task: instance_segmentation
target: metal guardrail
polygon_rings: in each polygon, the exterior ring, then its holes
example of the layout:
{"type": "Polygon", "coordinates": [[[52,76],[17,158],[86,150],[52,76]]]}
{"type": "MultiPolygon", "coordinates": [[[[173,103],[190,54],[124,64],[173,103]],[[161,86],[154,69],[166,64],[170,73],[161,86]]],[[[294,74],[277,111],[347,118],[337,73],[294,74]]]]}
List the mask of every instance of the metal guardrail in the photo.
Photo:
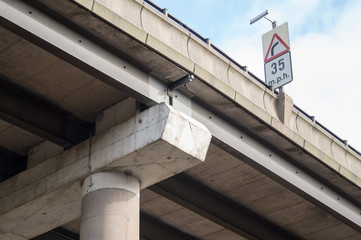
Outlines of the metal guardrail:
{"type": "MultiPolygon", "coordinates": [[[[209,39],[204,37],[179,20],[175,17],[173,15],[169,14],[167,9],[163,8],[160,7],[149,0],[142,0],[146,3],[155,9],[164,14],[168,16],[169,20],[170,19],[179,25],[198,38],[206,44],[210,46],[217,52],[234,64],[236,66],[242,70],[247,72],[250,76],[269,89],[271,89],[266,83],[251,72],[249,71],[248,70],[246,66],[243,66],[230,57],[225,53],[209,41],[209,39]]],[[[357,150],[348,144],[347,140],[344,140],[315,120],[315,117],[308,114],[300,108],[294,104],[294,108],[303,115],[312,121],[319,127],[329,134],[337,140],[342,144],[343,144],[356,154],[361,157],[361,152],[357,151],[357,150]]]]}

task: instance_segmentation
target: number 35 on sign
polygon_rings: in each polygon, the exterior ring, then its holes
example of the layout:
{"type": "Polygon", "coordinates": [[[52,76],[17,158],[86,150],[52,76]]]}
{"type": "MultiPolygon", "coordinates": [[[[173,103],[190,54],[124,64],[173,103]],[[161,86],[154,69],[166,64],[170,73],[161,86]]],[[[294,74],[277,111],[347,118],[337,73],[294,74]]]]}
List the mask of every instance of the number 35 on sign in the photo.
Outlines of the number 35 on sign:
{"type": "Polygon", "coordinates": [[[284,85],[292,81],[293,77],[292,75],[292,71],[291,58],[290,51],[287,52],[265,63],[265,72],[266,84],[270,86],[274,89],[284,85]]]}

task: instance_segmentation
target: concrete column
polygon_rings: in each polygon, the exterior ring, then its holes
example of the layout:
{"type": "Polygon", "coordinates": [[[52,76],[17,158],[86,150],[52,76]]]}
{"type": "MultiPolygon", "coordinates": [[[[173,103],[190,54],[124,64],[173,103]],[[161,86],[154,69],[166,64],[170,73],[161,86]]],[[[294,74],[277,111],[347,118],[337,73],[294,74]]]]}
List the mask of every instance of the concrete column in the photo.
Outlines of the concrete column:
{"type": "Polygon", "coordinates": [[[91,175],[85,179],[83,186],[82,209],[80,237],[81,240],[139,240],[139,183],[138,179],[120,172],[100,172],[91,175]]]}

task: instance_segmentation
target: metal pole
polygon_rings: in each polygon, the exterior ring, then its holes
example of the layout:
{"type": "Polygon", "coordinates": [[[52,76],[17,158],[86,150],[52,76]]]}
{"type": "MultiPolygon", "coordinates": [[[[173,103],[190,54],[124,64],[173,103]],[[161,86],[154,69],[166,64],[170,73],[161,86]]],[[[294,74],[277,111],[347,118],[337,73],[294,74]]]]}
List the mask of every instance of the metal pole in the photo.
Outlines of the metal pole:
{"type": "MultiPolygon", "coordinates": [[[[278,28],[277,27],[277,22],[276,21],[272,21],[272,29],[278,28]]],[[[281,87],[280,88],[280,92],[279,93],[285,92],[284,91],[284,86],[283,86],[281,87]]],[[[274,88],[270,89],[274,92],[275,89],[274,88]]]]}

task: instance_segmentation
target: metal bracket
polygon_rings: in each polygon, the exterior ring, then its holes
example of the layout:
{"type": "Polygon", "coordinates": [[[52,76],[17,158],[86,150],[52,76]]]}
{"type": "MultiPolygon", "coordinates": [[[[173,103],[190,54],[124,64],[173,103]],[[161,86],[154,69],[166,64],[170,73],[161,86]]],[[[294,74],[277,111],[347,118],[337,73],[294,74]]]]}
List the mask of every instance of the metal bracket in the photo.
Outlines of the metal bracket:
{"type": "Polygon", "coordinates": [[[190,82],[194,79],[194,76],[190,74],[191,75],[188,75],[172,83],[168,86],[168,89],[171,91],[173,91],[186,84],[190,82]]]}
{"type": "Polygon", "coordinates": [[[174,94],[168,87],[167,92],[168,97],[169,97],[173,98],[174,96],[174,94]]]}

